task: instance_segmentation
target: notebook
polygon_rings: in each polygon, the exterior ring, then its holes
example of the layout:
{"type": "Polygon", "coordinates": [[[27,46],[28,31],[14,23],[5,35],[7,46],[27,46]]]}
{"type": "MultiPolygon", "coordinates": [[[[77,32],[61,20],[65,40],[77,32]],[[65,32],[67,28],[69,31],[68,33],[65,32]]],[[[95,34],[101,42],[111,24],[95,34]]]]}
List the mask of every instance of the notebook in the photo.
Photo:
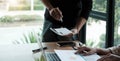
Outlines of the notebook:
{"type": "Polygon", "coordinates": [[[61,60],[62,61],[86,61],[83,57],[83,56],[76,54],[74,53],[77,51],[73,50],[54,50],[55,52],[61,60]]]}
{"type": "Polygon", "coordinates": [[[57,54],[61,61],[97,61],[100,57],[100,56],[96,54],[97,53],[91,55],[85,56],[83,56],[79,54],[75,55],[77,54],[73,54],[77,51],[75,50],[55,50],[56,55],[57,54]]]}
{"type": "Polygon", "coordinates": [[[66,28],[51,28],[49,29],[58,35],[62,36],[67,35],[72,33],[73,32],[66,28]]]}

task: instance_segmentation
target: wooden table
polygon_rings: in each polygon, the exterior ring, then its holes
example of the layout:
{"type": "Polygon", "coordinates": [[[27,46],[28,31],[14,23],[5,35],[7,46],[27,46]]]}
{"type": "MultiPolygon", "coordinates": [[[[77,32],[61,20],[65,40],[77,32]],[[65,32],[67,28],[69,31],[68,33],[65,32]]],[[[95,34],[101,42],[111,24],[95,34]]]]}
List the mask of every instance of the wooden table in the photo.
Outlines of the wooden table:
{"type": "Polygon", "coordinates": [[[67,50],[65,49],[69,50],[74,49],[70,46],[59,47],[57,44],[57,42],[46,42],[48,43],[43,43],[44,46],[47,46],[47,50],[46,51],[50,52],[54,52],[54,49],[62,49],[65,50],[63,49],[67,50]]]}
{"type": "MultiPolygon", "coordinates": [[[[31,44],[24,44],[10,45],[0,45],[0,61],[35,61],[33,56],[35,55],[33,53],[32,50],[40,48],[39,47],[37,43],[33,43],[31,44]]],[[[56,49],[71,49],[73,48],[66,46],[68,47],[60,47],[55,43],[57,42],[46,42],[48,43],[43,43],[44,46],[47,46],[47,50],[45,51],[53,52],[55,48],[56,49]]]]}

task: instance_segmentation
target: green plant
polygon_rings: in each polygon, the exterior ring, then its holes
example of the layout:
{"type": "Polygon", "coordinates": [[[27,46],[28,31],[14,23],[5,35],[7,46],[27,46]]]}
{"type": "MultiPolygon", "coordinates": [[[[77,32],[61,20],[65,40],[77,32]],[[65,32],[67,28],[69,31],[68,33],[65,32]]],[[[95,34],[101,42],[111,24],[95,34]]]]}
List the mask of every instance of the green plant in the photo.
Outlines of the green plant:
{"type": "Polygon", "coordinates": [[[11,16],[4,16],[0,18],[0,22],[6,23],[9,22],[13,22],[13,17],[11,16]]]}
{"type": "Polygon", "coordinates": [[[42,4],[41,0],[34,0],[34,10],[44,10],[44,7],[45,9],[43,2],[42,4]]]}
{"type": "Polygon", "coordinates": [[[92,39],[88,39],[90,40],[87,40],[86,45],[90,47],[102,47],[98,44],[100,44],[100,41],[95,40],[97,41],[93,41],[92,39]]]}
{"type": "Polygon", "coordinates": [[[24,21],[22,22],[28,21],[32,21],[39,20],[43,20],[43,18],[39,15],[17,15],[13,17],[18,19],[15,21],[24,21]]]}
{"type": "Polygon", "coordinates": [[[21,41],[16,40],[12,42],[14,43],[12,44],[20,44],[22,41],[22,44],[24,44],[28,43],[26,44],[31,43],[37,43],[38,39],[38,37],[41,38],[42,41],[42,36],[41,35],[42,29],[40,27],[40,32],[35,33],[37,32],[31,32],[26,35],[27,34],[23,34],[23,38],[21,38],[21,41]]]}
{"type": "Polygon", "coordinates": [[[40,52],[39,56],[37,56],[33,59],[36,61],[47,61],[47,60],[43,52],[40,52]]]}
{"type": "Polygon", "coordinates": [[[37,41],[37,37],[35,37],[34,33],[31,32],[28,36],[28,37],[30,41],[30,43],[36,43],[37,41]]]}
{"type": "Polygon", "coordinates": [[[34,10],[44,10],[44,6],[40,5],[34,5],[34,10]]]}
{"type": "Polygon", "coordinates": [[[34,32],[31,32],[27,35],[23,34],[25,42],[28,43],[36,43],[37,41],[37,37],[36,37],[34,32]]]}
{"type": "Polygon", "coordinates": [[[114,45],[116,45],[120,44],[120,35],[119,34],[115,34],[114,39],[114,45]]]}
{"type": "Polygon", "coordinates": [[[93,46],[94,42],[93,41],[89,39],[86,43],[87,46],[93,46]]]}

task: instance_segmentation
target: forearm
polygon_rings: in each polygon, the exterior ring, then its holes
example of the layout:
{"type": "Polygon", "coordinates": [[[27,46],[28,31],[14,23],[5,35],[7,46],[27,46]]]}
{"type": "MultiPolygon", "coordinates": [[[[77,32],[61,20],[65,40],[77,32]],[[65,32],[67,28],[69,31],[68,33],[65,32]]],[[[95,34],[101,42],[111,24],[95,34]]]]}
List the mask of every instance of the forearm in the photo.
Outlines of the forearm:
{"type": "Polygon", "coordinates": [[[77,29],[78,33],[80,31],[83,26],[86,22],[86,19],[82,17],[79,19],[78,20],[76,24],[75,29],[77,29]]]}
{"type": "Polygon", "coordinates": [[[100,55],[105,55],[110,53],[112,52],[108,49],[96,48],[96,53],[100,55]]]}
{"type": "Polygon", "coordinates": [[[41,0],[45,6],[48,10],[51,10],[53,7],[49,1],[50,0],[41,0]]]}
{"type": "Polygon", "coordinates": [[[117,46],[116,46],[108,48],[109,49],[110,49],[112,54],[119,55],[120,57],[120,45],[119,45],[117,46]]]}

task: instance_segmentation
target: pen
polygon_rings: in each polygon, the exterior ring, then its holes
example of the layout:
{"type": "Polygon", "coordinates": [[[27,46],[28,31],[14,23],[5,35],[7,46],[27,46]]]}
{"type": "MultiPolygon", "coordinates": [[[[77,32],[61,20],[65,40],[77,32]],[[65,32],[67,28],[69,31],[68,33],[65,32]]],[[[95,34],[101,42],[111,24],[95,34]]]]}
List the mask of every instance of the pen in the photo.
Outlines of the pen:
{"type": "Polygon", "coordinates": [[[48,47],[43,47],[43,49],[41,48],[35,49],[31,51],[34,53],[35,53],[39,52],[43,50],[46,50],[47,48],[48,47]]]}

